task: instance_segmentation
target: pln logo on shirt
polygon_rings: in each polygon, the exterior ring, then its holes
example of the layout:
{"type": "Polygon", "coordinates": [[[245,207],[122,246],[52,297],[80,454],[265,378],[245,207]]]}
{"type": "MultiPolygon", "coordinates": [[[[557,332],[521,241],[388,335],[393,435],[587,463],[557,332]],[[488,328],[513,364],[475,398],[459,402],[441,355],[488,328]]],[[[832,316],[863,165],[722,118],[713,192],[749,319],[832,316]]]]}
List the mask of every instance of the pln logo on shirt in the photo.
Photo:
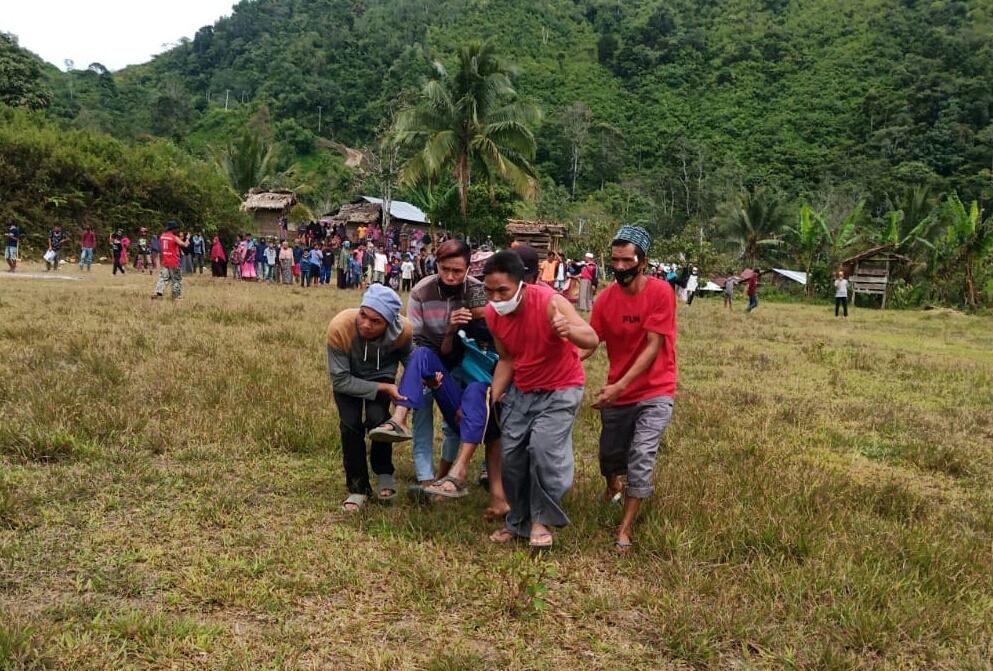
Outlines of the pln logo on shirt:
{"type": "Polygon", "coordinates": [[[640,324],[641,322],[640,315],[623,315],[622,318],[622,324],[640,324]]]}

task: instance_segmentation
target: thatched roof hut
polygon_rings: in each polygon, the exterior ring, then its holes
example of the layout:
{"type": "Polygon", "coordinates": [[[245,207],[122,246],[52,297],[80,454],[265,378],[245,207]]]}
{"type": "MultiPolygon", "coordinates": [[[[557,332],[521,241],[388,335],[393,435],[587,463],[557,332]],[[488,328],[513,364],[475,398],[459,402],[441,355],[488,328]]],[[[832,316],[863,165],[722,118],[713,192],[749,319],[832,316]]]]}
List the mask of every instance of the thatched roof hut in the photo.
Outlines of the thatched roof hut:
{"type": "Polygon", "coordinates": [[[288,216],[291,209],[297,202],[294,191],[288,190],[277,190],[267,191],[252,189],[239,208],[243,211],[247,211],[253,214],[260,236],[276,236],[280,234],[279,225],[280,218],[288,216]]]}
{"type": "MultiPolygon", "coordinates": [[[[325,215],[322,219],[335,225],[344,224],[347,238],[354,240],[358,226],[367,226],[382,223],[382,199],[369,196],[359,196],[350,203],[343,204],[337,213],[325,215]]],[[[390,205],[391,219],[391,226],[400,228],[402,236],[408,234],[410,230],[417,228],[427,230],[430,224],[425,213],[415,206],[407,202],[393,200],[390,205]]]]}
{"type": "Polygon", "coordinates": [[[506,226],[507,233],[517,242],[531,246],[541,254],[550,251],[558,251],[560,240],[564,237],[566,228],[564,224],[558,222],[544,221],[509,220],[506,226]]]}

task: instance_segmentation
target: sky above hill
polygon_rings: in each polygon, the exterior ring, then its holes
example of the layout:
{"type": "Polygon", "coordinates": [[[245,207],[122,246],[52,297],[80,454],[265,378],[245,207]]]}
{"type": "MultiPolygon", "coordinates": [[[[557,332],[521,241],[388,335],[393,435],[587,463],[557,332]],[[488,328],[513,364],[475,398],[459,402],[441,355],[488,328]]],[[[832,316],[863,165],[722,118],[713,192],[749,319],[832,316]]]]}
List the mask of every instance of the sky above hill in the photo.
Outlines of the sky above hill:
{"type": "Polygon", "coordinates": [[[71,59],[75,69],[85,69],[92,63],[99,63],[112,70],[144,62],[177,43],[182,36],[192,39],[201,26],[214,24],[221,16],[230,15],[237,0],[171,0],[167,2],[139,0],[4,0],[0,18],[0,31],[16,35],[20,46],[37,54],[45,60],[65,70],[65,59],[71,59]]]}

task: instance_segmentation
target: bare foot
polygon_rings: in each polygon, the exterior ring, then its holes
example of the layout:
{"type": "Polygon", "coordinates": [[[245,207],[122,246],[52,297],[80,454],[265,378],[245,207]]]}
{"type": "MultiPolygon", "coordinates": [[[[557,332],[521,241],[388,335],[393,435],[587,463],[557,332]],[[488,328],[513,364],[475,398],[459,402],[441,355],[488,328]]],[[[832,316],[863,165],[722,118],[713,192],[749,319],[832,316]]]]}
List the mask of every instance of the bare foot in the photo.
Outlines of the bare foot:
{"type": "Polygon", "coordinates": [[[488,522],[494,522],[503,519],[510,511],[510,506],[505,502],[500,503],[491,503],[485,510],[483,514],[483,519],[488,522]]]}
{"type": "Polygon", "coordinates": [[[512,541],[517,540],[518,536],[505,527],[492,533],[489,537],[490,541],[497,543],[506,543],[512,541]]]}

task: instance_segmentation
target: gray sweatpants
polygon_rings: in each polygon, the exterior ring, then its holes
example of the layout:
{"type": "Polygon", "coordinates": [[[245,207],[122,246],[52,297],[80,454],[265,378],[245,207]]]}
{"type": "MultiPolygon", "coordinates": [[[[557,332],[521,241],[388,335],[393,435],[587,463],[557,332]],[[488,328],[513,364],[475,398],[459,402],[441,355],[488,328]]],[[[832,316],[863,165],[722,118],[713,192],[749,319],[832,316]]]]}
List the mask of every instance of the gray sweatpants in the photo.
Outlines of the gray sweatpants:
{"type": "Polygon", "coordinates": [[[583,396],[584,386],[576,386],[558,390],[522,392],[512,384],[504,396],[500,420],[502,432],[502,480],[511,510],[506,519],[506,528],[520,537],[530,536],[532,522],[550,526],[566,526],[570,521],[561,506],[562,498],[573,485],[574,461],[572,435],[573,427],[583,396]]]}
{"type": "Polygon", "coordinates": [[[599,455],[601,474],[607,477],[627,474],[626,496],[643,499],[652,495],[654,491],[652,480],[658,448],[663,434],[671,418],[674,398],[667,396],[658,396],[631,404],[608,407],[601,410],[602,426],[599,455]]]}

